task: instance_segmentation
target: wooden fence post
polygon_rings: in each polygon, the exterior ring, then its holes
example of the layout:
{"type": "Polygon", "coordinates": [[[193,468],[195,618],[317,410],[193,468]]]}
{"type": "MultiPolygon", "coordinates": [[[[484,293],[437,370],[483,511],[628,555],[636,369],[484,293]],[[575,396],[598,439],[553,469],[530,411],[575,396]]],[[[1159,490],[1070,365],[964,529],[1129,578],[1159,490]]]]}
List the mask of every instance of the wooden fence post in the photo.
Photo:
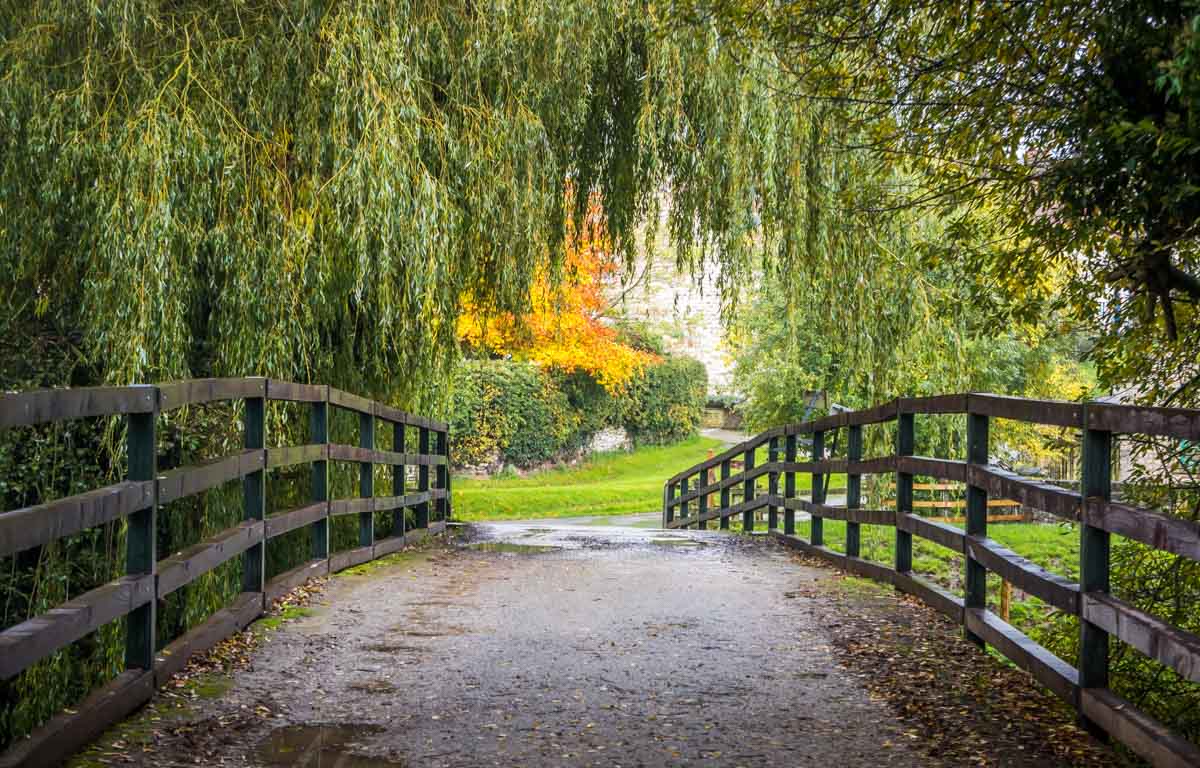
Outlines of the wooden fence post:
{"type": "MultiPolygon", "coordinates": [[[[743,474],[747,476],[743,483],[743,503],[748,504],[754,498],[756,481],[748,475],[755,466],[756,448],[750,448],[743,453],[743,474]]],[[[743,513],[743,532],[753,532],[755,523],[755,516],[753,510],[747,508],[743,513]]]]}
{"type": "MultiPolygon", "coordinates": [[[[862,460],[862,425],[851,425],[848,433],[847,462],[857,462],[862,460]]],[[[847,472],[847,491],[846,508],[851,509],[861,508],[861,474],[856,472],[847,472]]],[[[861,528],[858,522],[847,522],[846,531],[846,555],[850,557],[859,557],[861,549],[861,528]]]]}
{"type": "MultiPolygon", "coordinates": [[[[367,413],[359,413],[359,444],[361,448],[373,451],[375,447],[375,418],[373,414],[367,413]]],[[[359,547],[365,547],[372,546],[374,542],[374,518],[373,505],[368,505],[368,510],[359,513],[359,547]]],[[[372,499],[374,495],[374,487],[373,462],[368,460],[360,463],[359,497],[365,499],[372,499]]]]}
{"type": "MultiPolygon", "coordinates": [[[[722,515],[719,522],[719,528],[725,530],[730,529],[730,518],[726,513],[731,505],[731,488],[727,485],[723,485],[720,495],[720,503],[722,511],[722,515]]],[[[727,481],[731,476],[732,459],[727,458],[721,462],[720,477],[722,481],[727,481]]]]}
{"type": "MultiPolygon", "coordinates": [[[[825,503],[824,473],[813,471],[811,475],[811,500],[814,505],[825,503]]],[[[824,546],[823,531],[823,518],[814,511],[811,515],[811,526],[810,541],[813,546],[824,546]]],[[[815,431],[812,436],[812,462],[821,462],[824,457],[824,433],[820,431],[815,431]]]]}
{"type": "MultiPolygon", "coordinates": [[[[796,473],[790,469],[784,474],[784,500],[796,498],[796,473]]],[[[785,461],[790,464],[795,463],[797,459],[797,439],[795,434],[788,434],[785,439],[785,461]]],[[[784,534],[789,535],[795,535],[795,510],[785,504],[784,515],[784,534]]]]}
{"type": "MultiPolygon", "coordinates": [[[[778,530],[778,514],[779,508],[774,502],[779,493],[779,472],[775,468],[769,473],[768,488],[768,493],[771,499],[771,503],[768,507],[768,531],[778,530]]],[[[771,464],[777,464],[779,460],[779,441],[776,436],[769,439],[768,460],[771,464]]]]}
{"type": "MultiPolygon", "coordinates": [[[[899,516],[912,513],[913,489],[913,474],[896,471],[896,500],[897,524],[895,531],[895,570],[900,573],[910,573],[912,566],[912,534],[901,529],[899,522],[899,516]]],[[[913,455],[915,443],[914,414],[899,412],[897,416],[896,458],[913,455]]]]}
{"type": "Polygon", "coordinates": [[[674,516],[674,511],[673,502],[676,496],[676,482],[668,482],[664,490],[663,517],[663,528],[669,528],[674,516]]]}
{"type": "MultiPolygon", "coordinates": [[[[266,380],[262,378],[262,395],[244,398],[244,448],[251,450],[265,450],[265,408],[266,380]]],[[[264,468],[245,475],[243,482],[243,507],[245,520],[263,520],[265,516],[265,459],[264,468]]],[[[243,558],[243,592],[262,593],[265,607],[265,542],[259,542],[245,552],[243,558]]]]}
{"type": "MultiPolygon", "coordinates": [[[[690,501],[684,500],[679,503],[679,516],[681,521],[686,521],[690,516],[690,501]]],[[[680,497],[686,497],[690,490],[691,484],[690,477],[686,476],[680,480],[680,497]]],[[[688,523],[684,522],[681,527],[686,530],[688,523]]]]}
{"type": "MultiPolygon", "coordinates": [[[[708,527],[708,521],[702,518],[708,513],[708,497],[706,493],[702,493],[698,499],[697,508],[697,517],[699,518],[696,526],[698,530],[706,530],[708,527]]],[[[697,478],[697,491],[707,485],[707,469],[701,471],[697,478]]]]}
{"type": "Polygon", "coordinates": [[[442,521],[448,521],[452,515],[451,476],[451,458],[448,428],[441,432],[441,455],[444,459],[444,464],[439,465],[439,487],[444,491],[444,495],[439,512],[442,521]]]}
{"type": "MultiPolygon", "coordinates": [[[[439,464],[435,466],[434,474],[435,476],[434,483],[434,487],[438,489],[444,490],[446,477],[445,472],[445,465],[439,464]]],[[[440,431],[434,430],[434,450],[437,455],[442,455],[444,448],[444,434],[440,431]]],[[[434,516],[437,521],[444,521],[444,498],[435,500],[434,505],[434,516]]]]}
{"type": "MultiPolygon", "coordinates": [[[[1088,407],[1085,403],[1080,492],[1080,502],[1083,506],[1088,498],[1097,498],[1104,501],[1110,501],[1112,477],[1111,455],[1113,442],[1111,431],[1091,429],[1091,415],[1088,407]]],[[[1089,592],[1109,593],[1110,588],[1110,533],[1083,522],[1080,527],[1080,591],[1084,599],[1089,592]]],[[[1080,689],[1107,688],[1109,681],[1109,634],[1081,616],[1078,667],[1080,689]]],[[[1085,718],[1081,718],[1083,725],[1095,734],[1104,732],[1085,718]]]]}
{"type": "MultiPolygon", "coordinates": [[[[417,505],[415,526],[419,529],[428,529],[430,506],[427,500],[417,505]]],[[[423,464],[418,465],[418,492],[425,493],[430,490],[429,481],[429,471],[428,464],[423,464]]],[[[420,454],[425,455],[429,454],[430,448],[430,442],[429,431],[427,427],[421,425],[418,432],[418,449],[420,454]]]]}
{"type": "MultiPolygon", "coordinates": [[[[989,419],[987,415],[967,412],[967,460],[969,465],[986,466],[988,462],[989,444],[989,419]]],[[[967,609],[987,609],[986,567],[972,557],[968,546],[965,561],[965,583],[964,604],[967,609]]],[[[987,538],[987,493],[985,489],[968,483],[966,505],[966,533],[968,537],[987,538]]],[[[985,644],[983,639],[964,627],[965,638],[981,647],[985,644]]]]}
{"type": "MultiPolygon", "coordinates": [[[[404,497],[405,491],[407,464],[393,464],[392,469],[392,495],[396,497],[404,497]]],[[[393,425],[393,451],[399,453],[406,453],[406,433],[405,424],[401,421],[395,421],[393,425]]],[[[406,507],[398,507],[393,510],[393,536],[403,536],[406,532],[406,507]]]]}
{"type": "MultiPolygon", "coordinates": [[[[312,523],[311,530],[312,558],[317,559],[329,559],[329,463],[326,459],[312,462],[310,491],[312,502],[325,502],[326,513],[323,518],[312,523]]],[[[324,400],[312,402],[310,414],[310,444],[329,444],[328,417],[328,387],[324,387],[325,393],[324,400]]]]}
{"type": "MultiPolygon", "coordinates": [[[[159,393],[157,387],[148,387],[152,390],[153,406],[150,412],[130,414],[127,418],[127,476],[130,481],[148,481],[156,486],[157,466],[156,423],[159,410],[159,393]]],[[[156,573],[156,524],[158,501],[157,486],[152,491],[151,505],[128,515],[126,575],[152,574],[156,573]]],[[[152,670],[156,648],[156,600],[151,600],[127,614],[126,628],[125,669],[152,670]]]]}

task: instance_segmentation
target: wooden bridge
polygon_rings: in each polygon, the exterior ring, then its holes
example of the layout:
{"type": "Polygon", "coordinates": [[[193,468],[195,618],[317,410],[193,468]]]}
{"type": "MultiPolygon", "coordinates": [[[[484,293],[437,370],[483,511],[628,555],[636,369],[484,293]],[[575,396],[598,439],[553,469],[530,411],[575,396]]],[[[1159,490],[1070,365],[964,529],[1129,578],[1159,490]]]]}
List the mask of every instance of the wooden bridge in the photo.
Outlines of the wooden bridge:
{"type": "MultiPolygon", "coordinates": [[[[1200,438],[1200,411],[1050,402],[971,394],[896,400],[875,408],[770,430],[671,478],[664,488],[663,527],[701,529],[739,517],[743,530],[753,530],[757,511],[766,509],[768,529],[779,542],[917,596],[964,627],[969,639],[995,648],[1077,709],[1091,729],[1110,734],[1159,766],[1200,765],[1200,750],[1115,695],[1108,687],[1110,637],[1126,643],[1192,682],[1200,682],[1200,639],[1109,594],[1109,543],[1114,533],[1173,554],[1200,560],[1200,524],[1111,501],[1111,456],[1115,434],[1140,434],[1195,441],[1200,438]],[[1080,492],[1022,478],[988,464],[989,423],[997,417],[1079,430],[1084,460],[1080,492]],[[1080,583],[1052,574],[987,538],[988,499],[1007,498],[1081,525],[1080,583]],[[986,576],[990,571],[1081,621],[1080,654],[1074,665],[1053,655],[986,608],[986,576]],[[969,451],[964,460],[915,456],[915,417],[926,414],[966,414],[969,451]],[[913,492],[916,475],[967,485],[966,530],[914,515],[913,492]],[[962,554],[966,563],[965,595],[952,594],[912,572],[914,534],[962,554]],[[895,562],[889,566],[860,557],[862,524],[895,529],[895,562]],[[896,509],[862,509],[862,476],[894,473],[896,509]],[[865,426],[895,423],[893,455],[863,458],[865,426]],[[827,505],[823,479],[831,473],[847,473],[846,505],[827,505]],[[842,552],[827,545],[822,524],[826,518],[848,523],[842,552]],[[844,458],[826,455],[827,438],[838,429],[848,431],[844,458]],[[811,539],[795,536],[796,511],[811,515],[811,539]],[[796,473],[812,474],[812,498],[797,498],[796,473]],[[797,455],[803,435],[812,453],[804,461],[797,455]]],[[[242,628],[262,614],[269,601],[311,578],[372,560],[442,530],[451,514],[448,425],[329,387],[243,377],[142,386],[37,391],[0,396],[0,430],[84,418],[125,419],[128,477],[114,485],[0,515],[0,558],[124,518],[128,525],[126,575],[0,633],[0,679],[10,679],[39,661],[117,619],[126,623],[123,673],[0,754],[0,766],[48,765],[64,759],[144,703],[194,655],[242,628]],[[243,412],[243,450],[207,464],[159,471],[157,417],[183,406],[233,401],[243,412]],[[242,522],[180,553],[161,558],[155,547],[159,506],[233,481],[242,482],[242,522]],[[156,648],[156,603],[235,557],[241,561],[241,592],[223,609],[164,648],[156,648]],[[312,467],[308,503],[268,516],[266,472],[299,464],[312,467]],[[309,407],[309,437],[303,445],[271,446],[267,438],[268,408],[280,400],[309,407]],[[304,528],[310,532],[312,558],[267,581],[264,555],[273,538],[304,528]],[[358,466],[358,494],[351,498],[330,499],[330,462],[358,466]],[[330,520],[340,516],[358,518],[358,546],[339,552],[330,551],[330,520]],[[358,416],[357,446],[330,442],[331,408],[358,416]],[[391,467],[391,495],[381,495],[374,485],[376,466],[391,467]],[[375,514],[393,513],[393,535],[376,538],[375,514]],[[392,451],[380,450],[375,439],[379,425],[392,428],[392,451]],[[416,452],[406,452],[411,431],[416,430],[416,452]],[[417,487],[405,486],[411,467],[417,487]]],[[[690,577],[676,561],[659,554],[642,559],[664,581],[661,592],[618,600],[609,609],[613,649],[627,630],[615,619],[636,609],[648,630],[647,659],[656,658],[660,633],[682,633],[707,616],[709,633],[746,623],[745,615],[713,616],[713,600],[726,604],[720,558],[705,565],[714,575],[704,599],[678,597],[690,577]]],[[[525,640],[531,614],[559,609],[573,628],[596,613],[593,606],[609,598],[611,580],[631,577],[627,571],[591,575],[567,563],[540,569],[546,586],[584,577],[595,594],[584,603],[541,599],[526,580],[508,588],[506,600],[523,601],[520,615],[496,614],[490,618],[525,640]]],[[[494,666],[481,645],[463,640],[455,653],[480,657],[461,685],[474,698],[474,669],[494,666]]],[[[752,630],[779,634],[779,606],[756,606],[752,630]]],[[[865,701],[837,700],[832,710],[866,724],[873,715],[865,701]]],[[[578,685],[579,665],[566,658],[559,685],[578,685]]],[[[635,733],[626,755],[634,756],[660,733],[635,733]]],[[[768,563],[777,590],[795,564],[768,563]]],[[[703,691],[712,669],[698,667],[687,684],[703,691]]],[[[688,636],[694,654],[714,646],[712,636],[688,636]]],[[[750,687],[729,711],[764,698],[750,687]]],[[[569,656],[571,632],[549,625],[569,656]]],[[[823,696],[840,696],[848,685],[831,679],[823,696]]],[[[597,682],[611,671],[606,661],[591,664],[597,682]]],[[[669,694],[674,683],[667,679],[650,696],[669,694]]],[[[660,642],[677,645],[685,635],[670,634],[660,642]]],[[[531,669],[545,663],[537,654],[529,654],[531,669]]],[[[448,736],[427,727],[431,740],[448,736]]],[[[786,756],[786,743],[771,748],[786,756]]],[[[834,755],[837,743],[820,747],[834,755]]]]}
{"type": "Polygon", "coordinates": [[[138,708],[196,652],[207,649],[255,620],[272,599],[315,576],[336,572],[399,550],[407,543],[442,530],[451,512],[447,425],[328,386],[301,384],[263,378],[226,378],[189,381],[160,385],[49,390],[0,395],[0,429],[86,418],[122,416],[127,422],[128,477],[120,483],[33,507],[0,514],[0,558],[123,518],[128,519],[126,576],[87,592],[48,612],[0,632],[0,679],[10,679],[36,662],[114,620],[126,617],[125,670],[74,709],[60,714],[0,757],[0,766],[56,764],[96,737],[104,728],[138,708]],[[185,406],[233,400],[243,404],[244,450],[210,463],[159,472],[156,427],[159,415],[185,406]],[[244,521],[180,553],[160,560],[155,548],[158,506],[242,479],[244,521]],[[242,558],[242,592],[227,606],[165,648],[156,649],[156,602],[238,555],[242,558]],[[265,471],[300,464],[311,465],[311,503],[267,517],[265,471]],[[303,445],[267,447],[267,404],[276,401],[306,403],[311,408],[309,442],[303,445]],[[302,527],[311,530],[313,559],[266,582],[265,553],[273,538],[302,527]],[[329,462],[351,462],[360,466],[358,498],[329,499],[329,462]],[[330,553],[330,519],[346,515],[359,517],[359,547],[330,553]],[[330,407],[358,414],[358,446],[329,442],[330,407]],[[393,428],[393,447],[406,446],[406,429],[417,429],[417,453],[375,449],[376,424],[393,428]],[[393,536],[376,540],[373,513],[390,510],[394,513],[393,536]],[[392,467],[392,496],[375,495],[374,466],[392,467]],[[406,467],[416,467],[417,488],[406,490],[406,467]],[[407,529],[405,509],[415,510],[415,526],[407,529]]]}
{"type": "Polygon", "coordinates": [[[714,519],[725,529],[736,516],[746,532],[755,529],[755,511],[766,508],[770,533],[784,544],[823,559],[844,570],[889,584],[917,597],[965,627],[967,637],[981,646],[989,644],[1079,711],[1086,724],[1121,741],[1156,766],[1200,766],[1200,750],[1109,690],[1109,639],[1113,636],[1193,682],[1200,682],[1200,639],[1110,595],[1110,537],[1114,533],[1173,554],[1200,560],[1200,524],[1111,501],[1113,434],[1151,435],[1191,441],[1200,440],[1200,411],[1110,404],[1043,401],[976,393],[897,399],[873,408],[769,430],[669,478],[664,488],[663,527],[704,529],[714,519]],[[994,417],[1079,430],[1083,458],[1081,488],[1078,494],[1049,483],[1030,480],[989,464],[989,423],[994,417]],[[1076,583],[1040,567],[987,537],[988,498],[1007,498],[1080,525],[1080,583],[1076,583]],[[1073,667],[987,609],[986,578],[990,571],[1058,609],[1080,618],[1079,656],[1073,667]],[[913,514],[914,475],[967,484],[966,530],[913,514]],[[967,416],[967,455],[964,460],[915,456],[915,417],[929,414],[967,416]],[[965,595],[952,594],[912,572],[912,536],[916,535],[962,554],[966,563],[965,595]],[[861,525],[887,526],[895,529],[895,560],[891,567],[860,557],[861,525]],[[894,509],[861,509],[862,475],[894,473],[897,492],[894,509]],[[888,456],[863,458],[863,427],[895,422],[894,452],[888,456]],[[848,474],[846,505],[826,505],[824,477],[831,473],[848,474]],[[843,552],[831,548],[824,538],[824,519],[841,520],[847,523],[843,552]],[[826,457],[826,437],[840,429],[848,432],[845,458],[826,457]],[[811,514],[811,539],[795,535],[795,511],[811,514]],[[811,499],[796,498],[796,473],[811,473],[811,499]],[[811,458],[799,461],[797,438],[810,437],[811,458]],[[743,500],[732,504],[731,490],[740,486],[743,500]],[[707,482],[712,470],[719,469],[719,481],[707,482]],[[764,480],[768,488],[762,495],[757,487],[764,480]],[[767,462],[756,462],[765,447],[767,462]],[[731,471],[740,457],[741,472],[731,471]]]}

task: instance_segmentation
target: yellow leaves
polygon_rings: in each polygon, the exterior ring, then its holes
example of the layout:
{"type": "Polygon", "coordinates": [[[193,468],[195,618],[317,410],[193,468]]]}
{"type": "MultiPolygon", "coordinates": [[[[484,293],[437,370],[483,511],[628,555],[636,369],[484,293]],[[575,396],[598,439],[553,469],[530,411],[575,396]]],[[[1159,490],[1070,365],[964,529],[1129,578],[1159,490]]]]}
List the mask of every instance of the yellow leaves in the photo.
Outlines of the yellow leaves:
{"type": "Polygon", "coordinates": [[[604,322],[608,305],[603,290],[605,281],[620,267],[610,247],[602,210],[596,201],[591,202],[579,232],[569,219],[566,228],[566,248],[560,274],[556,275],[547,268],[539,270],[530,289],[528,311],[523,314],[502,313],[487,315],[466,299],[457,326],[459,338],[475,349],[534,362],[543,367],[562,371],[587,373],[610,393],[619,393],[643,367],[657,360],[657,356],[621,343],[615,331],[604,322]]]}

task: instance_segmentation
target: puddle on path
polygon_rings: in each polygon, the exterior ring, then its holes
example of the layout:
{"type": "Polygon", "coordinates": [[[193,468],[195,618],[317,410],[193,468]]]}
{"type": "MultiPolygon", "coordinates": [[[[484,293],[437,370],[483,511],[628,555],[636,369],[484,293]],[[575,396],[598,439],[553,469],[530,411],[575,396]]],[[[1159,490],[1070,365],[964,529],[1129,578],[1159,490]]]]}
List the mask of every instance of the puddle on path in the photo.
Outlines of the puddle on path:
{"type": "Polygon", "coordinates": [[[492,552],[507,554],[536,554],[559,550],[561,547],[549,545],[520,544],[516,543],[499,541],[486,541],[469,545],[469,548],[479,551],[492,552]]]}
{"type": "Polygon", "coordinates": [[[258,756],[266,765],[284,768],[318,768],[322,766],[336,766],[340,768],[403,768],[404,764],[396,761],[353,754],[349,749],[361,737],[383,731],[377,725],[307,725],[282,727],[272,731],[259,747],[258,756]]]}
{"type": "Polygon", "coordinates": [[[652,538],[649,543],[660,546],[694,548],[701,548],[708,545],[704,542],[690,539],[680,538],[652,538]]]}

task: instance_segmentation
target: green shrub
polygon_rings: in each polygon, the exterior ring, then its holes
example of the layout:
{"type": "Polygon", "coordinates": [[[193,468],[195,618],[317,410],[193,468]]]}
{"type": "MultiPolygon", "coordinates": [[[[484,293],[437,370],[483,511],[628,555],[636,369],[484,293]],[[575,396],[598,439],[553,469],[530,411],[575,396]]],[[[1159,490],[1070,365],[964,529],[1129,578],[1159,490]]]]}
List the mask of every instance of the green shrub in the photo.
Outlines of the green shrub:
{"type": "Polygon", "coordinates": [[[588,444],[596,433],[605,428],[623,425],[626,414],[632,406],[632,401],[627,395],[613,396],[592,377],[582,372],[555,376],[557,385],[567,398],[569,406],[578,418],[578,425],[566,448],[570,450],[576,450],[588,444]]]}
{"type": "Polygon", "coordinates": [[[666,355],[666,343],[661,332],[646,321],[622,320],[615,324],[618,341],[635,349],[650,352],[656,355],[662,356],[666,355]]]}
{"type": "Polygon", "coordinates": [[[631,387],[632,404],[626,415],[625,426],[636,445],[663,444],[679,441],[695,435],[701,422],[706,401],[707,383],[706,369],[699,361],[686,357],[667,357],[661,362],[648,368],[631,387]]]}
{"type": "Polygon", "coordinates": [[[576,437],[581,419],[555,381],[531,363],[508,361],[468,361],[458,365],[454,377],[451,428],[452,454],[458,464],[482,464],[498,458],[519,466],[528,466],[551,459],[570,446],[576,437]]]}

